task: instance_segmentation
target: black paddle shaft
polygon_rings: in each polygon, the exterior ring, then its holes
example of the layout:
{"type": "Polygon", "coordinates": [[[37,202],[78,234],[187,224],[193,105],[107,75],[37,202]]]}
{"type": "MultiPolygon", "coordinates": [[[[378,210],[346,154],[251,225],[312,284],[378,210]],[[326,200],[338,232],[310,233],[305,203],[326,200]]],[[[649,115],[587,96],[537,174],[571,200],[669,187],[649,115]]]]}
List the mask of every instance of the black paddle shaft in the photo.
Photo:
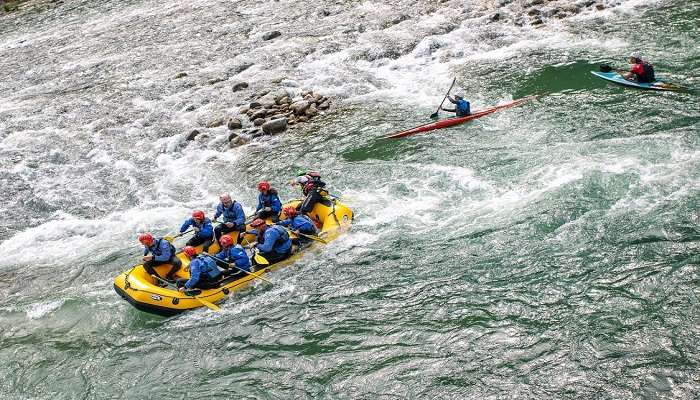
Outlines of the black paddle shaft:
{"type": "Polygon", "coordinates": [[[434,113],[429,117],[432,118],[437,118],[439,111],[444,103],[444,102],[449,94],[454,85],[456,81],[456,76],[453,80],[451,85],[446,94],[435,113],[434,113]]]}

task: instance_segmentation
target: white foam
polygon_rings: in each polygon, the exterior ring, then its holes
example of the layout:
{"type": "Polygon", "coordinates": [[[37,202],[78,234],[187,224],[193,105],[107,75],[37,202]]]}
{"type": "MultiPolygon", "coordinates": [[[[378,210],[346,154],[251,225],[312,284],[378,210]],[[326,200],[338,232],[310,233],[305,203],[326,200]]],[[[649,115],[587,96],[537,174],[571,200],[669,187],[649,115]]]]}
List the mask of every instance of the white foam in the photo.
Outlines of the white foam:
{"type": "Polygon", "coordinates": [[[61,299],[62,300],[47,301],[45,302],[35,303],[28,306],[25,311],[28,319],[39,319],[53,312],[58,309],[64,304],[65,300],[61,299]]]}

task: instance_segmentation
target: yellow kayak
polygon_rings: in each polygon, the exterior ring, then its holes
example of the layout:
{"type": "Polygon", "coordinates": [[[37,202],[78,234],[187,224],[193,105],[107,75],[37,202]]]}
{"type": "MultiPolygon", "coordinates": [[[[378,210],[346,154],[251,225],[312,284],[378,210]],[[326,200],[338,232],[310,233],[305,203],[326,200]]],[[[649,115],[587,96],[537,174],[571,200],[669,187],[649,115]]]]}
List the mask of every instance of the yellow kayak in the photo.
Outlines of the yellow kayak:
{"type": "MultiPolygon", "coordinates": [[[[117,293],[139,310],[151,313],[168,316],[177,314],[181,312],[202,307],[208,303],[215,304],[221,302],[227,298],[229,294],[244,287],[253,281],[276,269],[292,264],[303,254],[295,248],[292,256],[284,260],[243,276],[233,276],[224,279],[218,288],[192,291],[185,293],[177,291],[174,287],[163,287],[151,276],[147,272],[141,264],[135,266],[117,276],[114,280],[114,288],[117,293]]],[[[353,219],[353,212],[336,198],[325,197],[316,204],[308,216],[320,226],[319,234],[326,242],[330,242],[339,236],[344,230],[348,229],[353,219]]],[[[175,274],[177,278],[189,279],[189,261],[182,252],[178,252],[177,256],[182,262],[182,268],[175,274]]],[[[169,265],[156,266],[156,271],[163,277],[171,267],[169,265]]],[[[219,251],[219,244],[215,242],[209,248],[209,253],[213,254],[219,251]]],[[[243,243],[255,241],[255,236],[247,233],[243,243]]],[[[283,205],[296,207],[301,201],[294,200],[283,205]]],[[[202,245],[197,247],[198,252],[202,252],[202,245]]],[[[290,237],[295,238],[294,234],[290,232],[290,237]]],[[[247,230],[253,229],[248,225],[247,230]]],[[[282,219],[287,218],[282,214],[282,219]]]]}

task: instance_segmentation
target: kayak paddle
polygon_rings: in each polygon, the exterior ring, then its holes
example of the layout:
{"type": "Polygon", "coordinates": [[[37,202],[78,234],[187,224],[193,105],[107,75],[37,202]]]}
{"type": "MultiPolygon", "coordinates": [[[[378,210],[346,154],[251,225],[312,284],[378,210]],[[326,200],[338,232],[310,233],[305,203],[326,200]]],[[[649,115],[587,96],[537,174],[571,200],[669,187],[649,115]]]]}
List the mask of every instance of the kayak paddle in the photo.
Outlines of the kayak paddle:
{"type": "Polygon", "coordinates": [[[452,82],[452,83],[445,96],[440,104],[440,105],[435,113],[431,114],[430,118],[433,119],[437,118],[438,116],[438,114],[445,100],[449,94],[456,81],[456,77],[455,77],[452,82]]]}
{"type": "Polygon", "coordinates": [[[193,229],[191,229],[173,236],[164,236],[163,238],[167,241],[172,243],[174,239],[180,237],[193,231],[193,229]]]}
{"type": "Polygon", "coordinates": [[[328,243],[327,241],[317,236],[305,234],[297,231],[294,231],[290,229],[285,227],[285,228],[288,232],[289,233],[293,233],[299,236],[301,236],[316,241],[326,244],[328,243]]]}

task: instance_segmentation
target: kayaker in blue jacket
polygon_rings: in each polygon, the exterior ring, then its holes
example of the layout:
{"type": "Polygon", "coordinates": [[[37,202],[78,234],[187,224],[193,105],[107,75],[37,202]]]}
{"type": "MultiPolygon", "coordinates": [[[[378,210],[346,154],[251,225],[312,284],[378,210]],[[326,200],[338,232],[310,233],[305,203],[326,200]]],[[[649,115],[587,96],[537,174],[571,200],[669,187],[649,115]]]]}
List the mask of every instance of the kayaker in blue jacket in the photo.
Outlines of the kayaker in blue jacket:
{"type": "Polygon", "coordinates": [[[271,217],[273,221],[277,220],[282,207],[282,205],[276,189],[272,188],[270,184],[266,181],[260,181],[257,186],[260,193],[258,197],[258,204],[255,211],[257,218],[264,219],[271,217]]]}
{"type": "Polygon", "coordinates": [[[250,225],[255,229],[252,233],[257,234],[257,240],[256,247],[260,254],[268,260],[272,264],[283,260],[289,257],[292,251],[292,243],[286,229],[277,225],[268,226],[263,219],[256,219],[250,225]]]}
{"type": "Polygon", "coordinates": [[[449,109],[441,107],[442,110],[450,112],[455,112],[457,117],[467,116],[471,114],[470,107],[470,102],[464,99],[463,94],[457,94],[453,97],[448,95],[447,98],[452,104],[456,104],[454,109],[449,109]]]}
{"type": "MultiPolygon", "coordinates": [[[[303,233],[303,234],[316,236],[318,232],[314,223],[308,215],[299,214],[297,210],[293,207],[289,206],[282,209],[287,218],[276,223],[278,225],[287,227],[293,231],[303,233]]],[[[292,240],[298,245],[312,240],[303,236],[302,236],[292,240]]]]}
{"type": "Polygon", "coordinates": [[[217,264],[224,269],[231,269],[233,270],[231,275],[245,275],[245,273],[239,270],[251,272],[251,263],[249,258],[243,247],[239,245],[234,245],[233,239],[228,235],[223,235],[219,241],[222,247],[222,250],[215,257],[225,262],[217,261],[217,264]],[[228,264],[234,264],[238,269],[232,267],[228,264]]]}
{"type": "Polygon", "coordinates": [[[155,270],[155,266],[163,264],[170,264],[171,268],[164,278],[168,280],[173,280],[175,272],[180,269],[182,262],[176,255],[176,249],[172,244],[163,238],[154,239],[152,233],[145,233],[138,236],[140,243],[144,245],[143,266],[150,275],[155,275],[161,277],[155,270]]]}
{"type": "Polygon", "coordinates": [[[204,244],[203,248],[204,252],[207,252],[209,247],[213,242],[214,235],[212,223],[207,217],[206,219],[204,212],[200,210],[195,210],[192,214],[192,218],[187,219],[180,228],[180,233],[184,233],[191,225],[195,232],[195,235],[186,242],[186,246],[196,246],[204,244]]]}
{"type": "Polygon", "coordinates": [[[183,292],[186,290],[195,288],[204,289],[214,288],[221,277],[221,273],[215,262],[211,257],[204,255],[197,256],[196,249],[191,246],[185,246],[182,251],[190,260],[189,268],[190,270],[190,280],[179,279],[177,283],[179,291],[183,292]]]}
{"type": "MultiPolygon", "coordinates": [[[[217,222],[218,217],[223,215],[224,220],[221,224],[214,228],[214,235],[217,241],[220,241],[222,234],[236,231],[237,232],[241,232],[245,231],[245,215],[242,207],[239,203],[232,199],[229,193],[225,193],[220,196],[220,202],[217,207],[216,212],[213,219],[213,223],[217,222]]],[[[238,235],[236,233],[237,242],[239,242],[238,235]]]]}

